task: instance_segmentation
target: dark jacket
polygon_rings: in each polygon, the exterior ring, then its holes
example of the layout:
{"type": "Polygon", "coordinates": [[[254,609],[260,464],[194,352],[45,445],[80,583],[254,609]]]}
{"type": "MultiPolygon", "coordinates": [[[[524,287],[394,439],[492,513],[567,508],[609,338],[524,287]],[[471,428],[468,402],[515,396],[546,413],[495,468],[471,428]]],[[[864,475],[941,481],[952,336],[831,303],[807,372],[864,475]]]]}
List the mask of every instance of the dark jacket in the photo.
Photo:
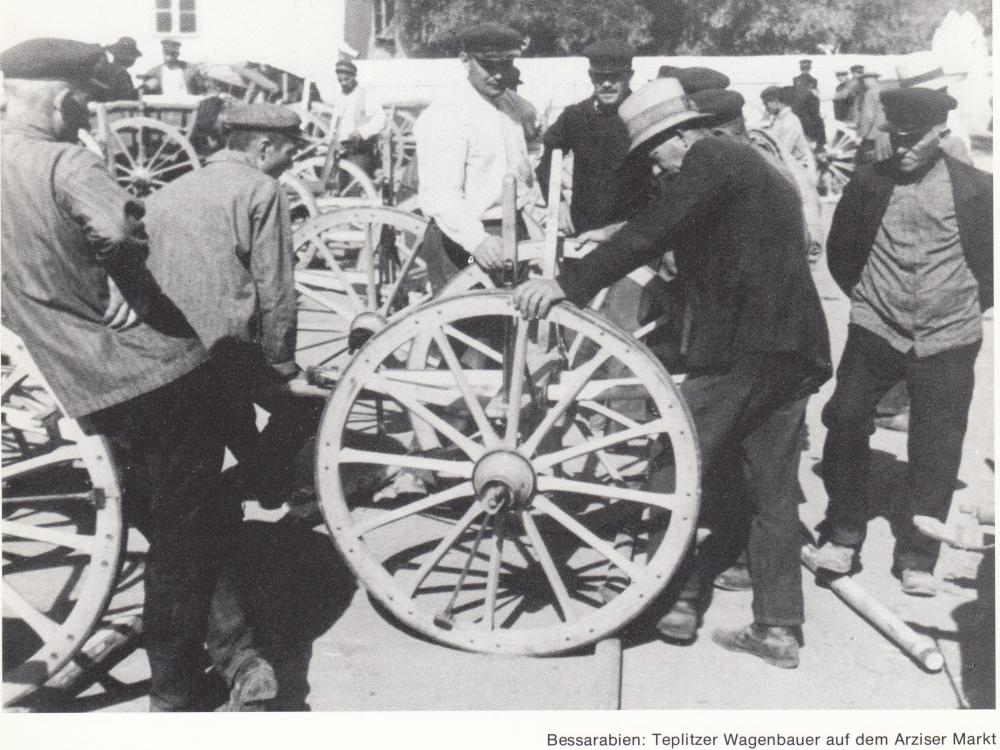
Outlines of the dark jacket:
{"type": "Polygon", "coordinates": [[[112,62],[107,62],[98,69],[98,77],[108,86],[107,90],[100,93],[96,100],[103,102],[126,101],[134,101],[139,99],[139,95],[134,86],[131,75],[126,68],[119,64],[112,62]]]}
{"type": "MultiPolygon", "coordinates": [[[[828,267],[835,281],[848,296],[859,280],[872,248],[896,182],[892,161],[885,161],[859,167],[845,189],[836,209],[827,242],[828,267]]],[[[967,262],[979,286],[980,303],[984,311],[993,305],[993,218],[992,175],[944,154],[952,186],[960,238],[967,262]]]]}
{"type": "Polygon", "coordinates": [[[629,138],[625,126],[616,111],[599,110],[592,97],[566,108],[544,135],[545,150],[536,172],[543,195],[547,200],[552,149],[560,149],[573,154],[573,171],[571,217],[576,231],[581,232],[623,221],[645,203],[649,190],[649,174],[644,165],[619,171],[629,151],[629,138]]]}
{"type": "Polygon", "coordinates": [[[570,300],[579,305],[632,270],[661,256],[665,246],[673,249],[692,318],[686,357],[690,369],[726,369],[744,354],[766,352],[797,353],[812,367],[817,385],[832,375],[828,330],[806,256],[802,204],[794,187],[753,146],[727,138],[706,137],[695,143],[686,154],[679,174],[625,227],[557,278],[570,300]]]}

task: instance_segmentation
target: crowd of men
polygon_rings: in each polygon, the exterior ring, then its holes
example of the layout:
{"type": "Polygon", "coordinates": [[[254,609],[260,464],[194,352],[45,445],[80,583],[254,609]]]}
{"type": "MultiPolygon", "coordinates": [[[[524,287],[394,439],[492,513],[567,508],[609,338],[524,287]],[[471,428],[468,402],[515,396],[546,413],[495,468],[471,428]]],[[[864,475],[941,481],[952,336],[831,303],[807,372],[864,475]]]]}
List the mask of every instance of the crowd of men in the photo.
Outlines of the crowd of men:
{"type": "MultiPolygon", "coordinates": [[[[287,382],[296,377],[293,257],[288,206],[277,180],[303,142],[299,115],[275,104],[234,105],[222,114],[223,146],[204,165],[141,202],[116,185],[99,158],[76,144],[77,130],[88,126],[87,101],[128,92],[120,74],[140,56],[134,40],[125,37],[107,48],[63,39],[32,39],[0,53],[6,100],[3,144],[3,323],[23,339],[69,416],[109,439],[123,473],[127,517],[148,539],[143,640],[151,666],[151,710],[249,710],[266,706],[279,691],[267,652],[242,611],[225,542],[240,522],[238,497],[252,491],[265,504],[280,504],[295,455],[318,421],[317,409],[290,396],[287,382]],[[225,448],[239,458],[239,471],[222,479],[225,448]],[[256,433],[254,403],[271,413],[264,432],[256,433]]],[[[657,79],[632,90],[632,49],[614,39],[587,48],[593,95],[567,108],[543,135],[544,153],[536,171],[528,159],[524,106],[510,96],[523,38],[508,27],[486,23],[462,33],[459,59],[467,80],[423,111],[415,126],[421,210],[431,222],[422,251],[435,290],[471,262],[493,272],[508,263],[500,236],[502,184],[513,173],[522,207],[534,179],[546,185],[554,149],[573,154],[572,188],[559,210],[560,229],[593,249],[554,278],[524,281],[513,294],[522,315],[539,319],[564,300],[582,306],[610,285],[602,313],[624,326],[660,317],[671,334],[657,351],[672,369],[687,372],[681,389],[697,429],[707,501],[703,519],[737,565],[723,581],[753,589],[753,622],[712,634],[717,644],[787,669],[798,666],[804,617],[801,574],[800,441],[808,399],[834,374],[829,333],[809,263],[824,235],[808,212],[816,191],[807,136],[795,114],[796,88],[816,92],[806,64],[791,90],[765,91],[772,151],[750,136],[742,115],[744,102],[724,74],[707,68],[664,68],[657,79]],[[640,288],[627,274],[649,263],[655,282],[640,288]]],[[[857,170],[837,207],[826,248],[830,272],[852,302],[848,341],[824,417],[823,477],[830,502],[817,564],[834,575],[851,573],[864,538],[872,421],[878,400],[903,380],[911,397],[909,519],[918,514],[944,520],[956,482],[985,310],[992,305],[992,177],[949,155],[949,114],[956,106],[940,76],[920,74],[890,92],[871,87],[861,72],[834,103],[867,113],[878,104],[857,170]]],[[[707,567],[694,547],[681,569],[680,593],[659,603],[657,629],[668,642],[691,643],[701,622],[707,567]]],[[[380,122],[357,95],[356,67],[346,60],[335,67],[343,95],[336,120],[337,139],[361,159],[380,122]]],[[[937,545],[907,523],[898,539],[893,565],[906,594],[932,596],[937,545]]],[[[197,91],[176,42],[164,40],[164,63],[142,78],[147,91],[197,91]]],[[[662,490],[665,478],[652,471],[648,490],[662,490]]]]}

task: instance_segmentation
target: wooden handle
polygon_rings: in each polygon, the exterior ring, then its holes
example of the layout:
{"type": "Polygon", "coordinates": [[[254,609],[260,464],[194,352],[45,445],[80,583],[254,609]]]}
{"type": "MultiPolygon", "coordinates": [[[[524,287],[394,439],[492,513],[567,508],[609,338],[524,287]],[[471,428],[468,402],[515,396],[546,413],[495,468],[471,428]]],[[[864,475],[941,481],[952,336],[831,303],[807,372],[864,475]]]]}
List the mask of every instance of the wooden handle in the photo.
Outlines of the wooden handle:
{"type": "Polygon", "coordinates": [[[556,274],[561,196],[562,169],[563,153],[561,149],[553,149],[551,156],[551,161],[547,200],[548,212],[543,255],[542,260],[542,273],[545,278],[554,278],[556,274]]]}
{"type": "MultiPolygon", "coordinates": [[[[944,659],[933,640],[912,630],[899,616],[866,591],[850,576],[843,575],[829,579],[829,586],[839,597],[867,621],[874,626],[930,671],[935,672],[940,671],[944,664],[944,659]]],[[[816,573],[816,549],[811,545],[804,545],[801,552],[801,561],[811,572],[816,573]]]]}
{"type": "Polygon", "coordinates": [[[502,198],[502,248],[504,257],[513,259],[515,266],[517,262],[517,185],[515,175],[509,173],[504,176],[502,198]]]}

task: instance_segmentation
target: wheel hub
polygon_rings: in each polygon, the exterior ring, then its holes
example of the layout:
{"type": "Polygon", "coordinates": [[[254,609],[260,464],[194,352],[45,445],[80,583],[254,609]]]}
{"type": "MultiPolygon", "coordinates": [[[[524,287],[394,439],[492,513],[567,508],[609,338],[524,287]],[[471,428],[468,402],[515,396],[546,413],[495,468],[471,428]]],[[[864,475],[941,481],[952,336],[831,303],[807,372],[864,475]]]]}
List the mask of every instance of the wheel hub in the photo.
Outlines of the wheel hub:
{"type": "Polygon", "coordinates": [[[472,480],[473,486],[480,501],[487,505],[487,510],[495,510],[506,501],[517,506],[524,506],[535,492],[536,478],[534,470],[529,461],[517,451],[501,449],[485,454],[477,463],[473,470],[472,480]]]}

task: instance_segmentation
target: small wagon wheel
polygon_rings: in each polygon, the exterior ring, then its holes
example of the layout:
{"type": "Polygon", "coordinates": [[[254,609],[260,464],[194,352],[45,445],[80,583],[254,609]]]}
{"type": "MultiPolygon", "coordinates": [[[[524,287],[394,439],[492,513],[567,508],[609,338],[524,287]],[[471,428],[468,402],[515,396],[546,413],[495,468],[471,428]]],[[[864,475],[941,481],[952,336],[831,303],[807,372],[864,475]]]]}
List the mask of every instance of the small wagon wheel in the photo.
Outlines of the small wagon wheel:
{"type": "Polygon", "coordinates": [[[148,117],[130,117],[113,122],[109,129],[110,162],[112,174],[116,181],[137,197],[144,197],[180,176],[201,166],[198,155],[181,130],[148,117]]]}
{"type": "Polygon", "coordinates": [[[427,221],[415,215],[384,207],[355,206],[321,214],[297,228],[294,238],[297,257],[296,284],[298,295],[297,361],[303,369],[337,367],[349,352],[355,349],[400,310],[429,298],[426,268],[415,252],[423,239],[427,221]]]}
{"type": "Polygon", "coordinates": [[[838,129],[834,137],[826,146],[825,150],[817,153],[817,165],[819,172],[819,186],[821,194],[827,196],[838,196],[851,178],[854,172],[856,155],[859,142],[856,134],[850,129],[838,129]]]}
{"type": "Polygon", "coordinates": [[[327,404],[317,439],[317,482],[321,508],[334,541],[361,583],[405,625],[435,640],[466,650],[511,654],[553,654],[577,648],[611,634],[637,615],[669,582],[694,534],[698,510],[698,452],[690,416],[669,375],[646,348],[595,315],[565,304],[555,307],[546,322],[554,347],[543,342],[538,323],[520,320],[506,290],[458,295],[414,308],[372,337],[346,368],[327,404]],[[355,488],[405,471],[417,476],[409,491],[386,500],[355,488]],[[609,393],[646,402],[653,417],[640,424],[600,402],[609,393]],[[423,370],[400,367],[400,354],[430,331],[435,341],[423,370]],[[506,332],[503,351],[491,351],[466,333],[470,325],[506,332]],[[413,439],[411,423],[419,419],[440,435],[440,446],[422,451],[413,439]],[[590,341],[590,356],[570,365],[559,342],[573,337],[590,341]],[[631,375],[611,381],[594,377],[610,359],[621,363],[631,375]],[[487,355],[488,365],[468,370],[463,362],[465,352],[476,345],[487,355]],[[354,428],[375,410],[376,431],[354,428]],[[654,471],[659,479],[656,493],[643,488],[654,471]]]}
{"type": "Polygon", "coordinates": [[[293,163],[290,173],[307,185],[313,194],[321,211],[326,211],[346,206],[369,205],[379,205],[381,201],[379,191],[370,177],[356,164],[342,159],[337,162],[338,173],[334,180],[335,189],[327,191],[323,185],[322,174],[326,157],[311,157],[293,163]]]}
{"type": "Polygon", "coordinates": [[[288,201],[290,211],[293,231],[309,220],[319,215],[320,212],[314,196],[308,186],[298,178],[286,172],[280,176],[279,181],[283,188],[288,201]]]}
{"type": "Polygon", "coordinates": [[[4,329],[2,393],[3,473],[3,705],[19,700],[41,686],[74,657],[105,611],[118,573],[124,539],[120,483],[105,440],[97,436],[85,436],[76,422],[65,417],[18,337],[4,329]]]}

